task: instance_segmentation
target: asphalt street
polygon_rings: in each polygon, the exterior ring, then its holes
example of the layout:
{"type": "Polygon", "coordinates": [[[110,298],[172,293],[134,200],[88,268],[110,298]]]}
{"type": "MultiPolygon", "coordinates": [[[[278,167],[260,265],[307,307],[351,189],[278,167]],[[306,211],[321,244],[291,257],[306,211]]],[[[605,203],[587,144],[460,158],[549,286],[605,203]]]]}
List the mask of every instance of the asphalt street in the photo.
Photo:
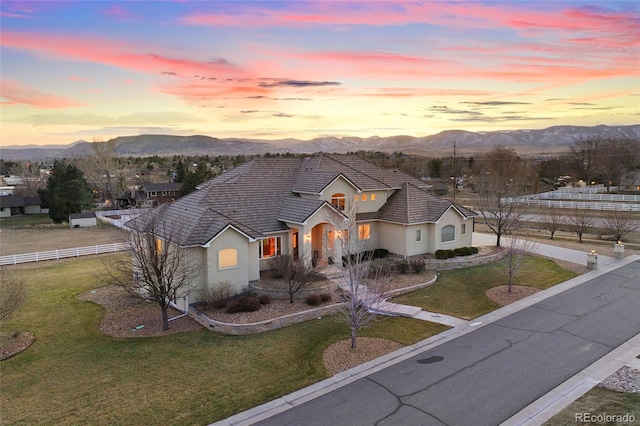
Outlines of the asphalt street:
{"type": "Polygon", "coordinates": [[[551,390],[640,332],[640,259],[576,286],[443,344],[360,379],[338,389],[256,423],[264,425],[498,425],[551,390]]]}

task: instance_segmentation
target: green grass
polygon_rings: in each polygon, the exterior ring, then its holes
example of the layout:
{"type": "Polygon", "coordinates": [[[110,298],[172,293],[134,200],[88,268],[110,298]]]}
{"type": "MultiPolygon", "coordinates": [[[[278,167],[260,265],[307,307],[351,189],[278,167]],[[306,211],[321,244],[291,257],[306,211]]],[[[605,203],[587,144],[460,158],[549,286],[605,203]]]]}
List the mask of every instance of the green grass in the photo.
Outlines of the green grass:
{"type": "MultiPolygon", "coordinates": [[[[506,276],[501,271],[502,265],[498,262],[475,267],[450,271],[444,271],[440,273],[436,284],[426,288],[394,298],[392,302],[421,307],[425,310],[446,314],[466,319],[475,318],[498,308],[500,306],[488,298],[484,293],[490,288],[508,283],[506,276]]],[[[561,268],[553,261],[537,257],[529,257],[519,270],[514,284],[545,289],[574,277],[575,273],[561,268]]]]}
{"type": "MultiPolygon", "coordinates": [[[[546,426],[562,426],[572,424],[586,424],[586,422],[576,422],[576,413],[589,413],[594,416],[605,414],[615,416],[628,414],[635,417],[635,421],[630,424],[640,421],[640,394],[636,393],[621,393],[601,388],[595,387],[567,407],[548,421],[543,424],[546,426]]],[[[603,424],[619,424],[617,423],[600,423],[603,424]]]]}
{"type": "MultiPolygon", "coordinates": [[[[101,259],[104,255],[78,260],[69,260],[18,268],[17,272],[27,281],[27,301],[14,319],[2,325],[5,331],[32,331],[36,337],[34,344],[20,354],[2,362],[2,391],[0,395],[0,410],[3,424],[69,425],[76,424],[109,425],[116,424],[207,424],[268,401],[328,377],[321,360],[322,353],[330,344],[349,337],[348,329],[339,314],[258,335],[246,336],[226,336],[203,330],[153,338],[111,338],[100,333],[99,325],[105,311],[101,306],[76,299],[78,293],[109,284],[101,259]]],[[[360,336],[382,337],[405,344],[411,344],[443,331],[447,327],[418,320],[384,317],[362,332],[360,336]]]]}

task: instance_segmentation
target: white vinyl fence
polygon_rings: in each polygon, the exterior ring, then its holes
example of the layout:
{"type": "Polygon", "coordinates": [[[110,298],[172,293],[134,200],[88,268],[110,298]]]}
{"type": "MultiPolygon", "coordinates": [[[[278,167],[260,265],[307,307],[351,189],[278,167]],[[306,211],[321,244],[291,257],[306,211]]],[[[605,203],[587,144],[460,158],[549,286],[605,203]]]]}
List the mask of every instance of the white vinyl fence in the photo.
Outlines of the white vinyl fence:
{"type": "Polygon", "coordinates": [[[147,209],[127,209],[125,210],[120,210],[98,211],[96,213],[97,218],[102,221],[110,224],[119,228],[125,229],[124,224],[130,220],[149,210],[147,209]],[[111,216],[119,216],[119,219],[114,218],[111,216]]]}
{"type": "Polygon", "coordinates": [[[63,249],[39,252],[0,256],[0,265],[7,265],[42,261],[84,256],[115,252],[127,250],[129,246],[128,243],[114,243],[109,244],[63,249]]]}

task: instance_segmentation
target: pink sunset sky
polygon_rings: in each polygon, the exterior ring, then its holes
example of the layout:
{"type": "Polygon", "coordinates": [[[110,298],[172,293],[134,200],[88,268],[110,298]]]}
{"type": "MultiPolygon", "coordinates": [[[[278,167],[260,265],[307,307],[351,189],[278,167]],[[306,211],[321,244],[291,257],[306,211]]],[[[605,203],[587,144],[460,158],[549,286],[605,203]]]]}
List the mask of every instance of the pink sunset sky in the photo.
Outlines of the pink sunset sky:
{"type": "Polygon", "coordinates": [[[640,123],[640,7],[637,1],[447,1],[300,1],[120,1],[1,1],[0,6],[1,104],[0,145],[65,144],[82,139],[90,141],[126,135],[165,134],[272,139],[294,138],[309,139],[320,136],[428,135],[451,129],[478,131],[543,128],[556,125],[624,125],[640,123]]]}

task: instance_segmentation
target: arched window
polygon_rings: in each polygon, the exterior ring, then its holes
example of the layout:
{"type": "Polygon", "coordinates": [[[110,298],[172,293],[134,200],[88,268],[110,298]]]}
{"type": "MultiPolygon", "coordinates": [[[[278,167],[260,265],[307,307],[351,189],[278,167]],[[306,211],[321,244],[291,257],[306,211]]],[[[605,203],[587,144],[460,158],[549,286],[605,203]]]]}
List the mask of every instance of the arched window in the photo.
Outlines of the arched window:
{"type": "Polygon", "coordinates": [[[441,242],[447,242],[454,241],[455,239],[455,226],[451,225],[445,225],[441,230],[441,242]]]}
{"type": "Polygon", "coordinates": [[[341,193],[336,193],[331,195],[331,203],[334,207],[340,211],[343,211],[345,208],[345,201],[346,199],[345,194],[341,193]]]}
{"type": "Polygon", "coordinates": [[[227,248],[219,251],[218,254],[218,268],[223,269],[237,267],[238,265],[238,258],[237,249],[233,248],[227,248]]]}

